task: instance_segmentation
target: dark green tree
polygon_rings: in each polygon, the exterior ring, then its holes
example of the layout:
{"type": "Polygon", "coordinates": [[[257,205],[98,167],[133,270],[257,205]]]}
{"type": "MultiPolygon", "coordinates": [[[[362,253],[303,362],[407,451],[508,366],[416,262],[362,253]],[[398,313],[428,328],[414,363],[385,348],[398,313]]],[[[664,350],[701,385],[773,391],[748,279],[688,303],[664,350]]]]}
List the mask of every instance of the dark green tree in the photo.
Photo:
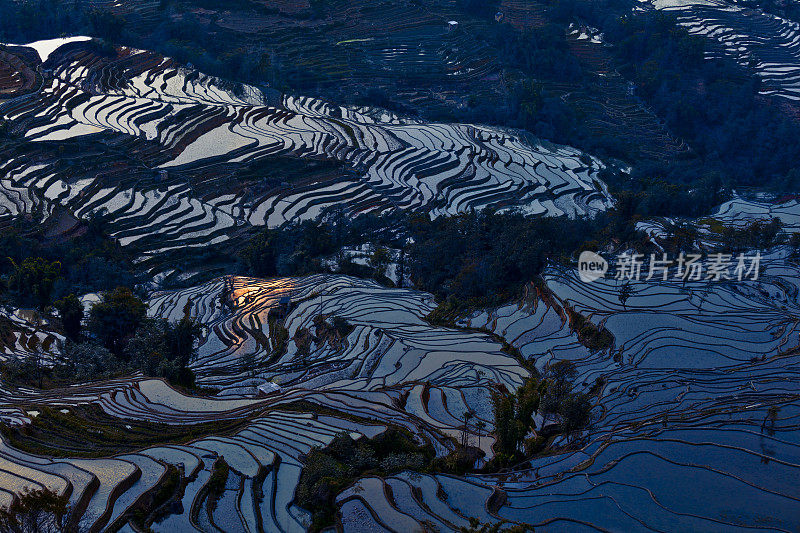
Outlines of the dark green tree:
{"type": "Polygon", "coordinates": [[[493,391],[492,396],[494,418],[495,424],[496,448],[496,452],[508,458],[512,458],[516,455],[520,440],[520,425],[517,419],[516,406],[516,398],[514,394],[506,391],[493,391]]]}
{"type": "Polygon", "coordinates": [[[374,273],[376,277],[381,278],[385,276],[388,265],[391,261],[391,257],[388,251],[385,247],[379,246],[374,249],[369,259],[370,266],[374,269],[374,273]]]}
{"type": "Polygon", "coordinates": [[[20,302],[31,303],[42,309],[50,305],[54,284],[61,276],[61,263],[57,261],[51,262],[42,258],[27,257],[21,264],[11,261],[14,268],[8,280],[8,290],[17,296],[20,302]]]}
{"type": "Polygon", "coordinates": [[[128,342],[125,348],[125,358],[131,362],[132,366],[141,370],[145,375],[165,378],[172,383],[187,387],[194,386],[194,376],[188,365],[196,352],[196,342],[202,334],[202,327],[188,316],[173,324],[163,319],[145,319],[134,335],[128,342]]]}
{"type": "Polygon", "coordinates": [[[632,285],[630,281],[628,281],[619,288],[618,293],[618,298],[624,309],[627,309],[626,304],[628,300],[633,293],[633,289],[632,285]]]}
{"type": "Polygon", "coordinates": [[[64,351],[64,364],[55,369],[58,375],[71,382],[85,382],[107,378],[128,368],[120,365],[120,361],[105,347],[93,342],[68,342],[64,351]]]}
{"type": "Polygon", "coordinates": [[[136,329],[146,317],[147,305],[128,288],[124,287],[118,287],[112,291],[105,293],[100,302],[93,305],[90,311],[89,328],[102,344],[118,357],[123,357],[123,350],[127,339],[132,336],[136,329]]]}
{"type": "Polygon", "coordinates": [[[73,293],[59,300],[54,303],[54,307],[58,310],[64,330],[66,336],[71,340],[76,341],[80,338],[80,334],[82,325],[82,321],[84,317],[84,309],[82,303],[73,293]]]}
{"type": "Polygon", "coordinates": [[[561,430],[564,434],[569,435],[586,426],[591,421],[591,404],[588,398],[585,394],[570,394],[564,400],[558,409],[561,416],[561,430]]]}
{"type": "Polygon", "coordinates": [[[277,246],[278,234],[275,230],[265,229],[252,238],[246,246],[240,251],[239,256],[241,260],[247,268],[248,272],[258,276],[275,276],[277,272],[276,264],[277,260],[277,246]]]}

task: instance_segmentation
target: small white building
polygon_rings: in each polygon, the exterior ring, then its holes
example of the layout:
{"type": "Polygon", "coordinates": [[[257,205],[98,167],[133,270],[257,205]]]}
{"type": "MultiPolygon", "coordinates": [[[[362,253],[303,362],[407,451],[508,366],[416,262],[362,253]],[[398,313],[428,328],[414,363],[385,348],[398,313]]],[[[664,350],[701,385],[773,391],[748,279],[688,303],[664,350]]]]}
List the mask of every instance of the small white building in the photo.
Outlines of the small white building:
{"type": "Polygon", "coordinates": [[[262,395],[268,395],[279,392],[281,391],[281,387],[275,383],[268,382],[258,386],[258,393],[262,395]]]}

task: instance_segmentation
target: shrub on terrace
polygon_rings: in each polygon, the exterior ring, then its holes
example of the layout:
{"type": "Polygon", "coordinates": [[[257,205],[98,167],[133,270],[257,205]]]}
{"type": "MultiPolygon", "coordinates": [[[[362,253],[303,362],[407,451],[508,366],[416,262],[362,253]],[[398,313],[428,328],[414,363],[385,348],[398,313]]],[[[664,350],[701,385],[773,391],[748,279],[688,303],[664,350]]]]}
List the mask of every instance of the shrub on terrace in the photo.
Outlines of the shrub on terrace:
{"type": "Polygon", "coordinates": [[[793,250],[793,255],[797,255],[800,254],[800,233],[795,233],[791,235],[788,244],[793,250]]]}
{"type": "Polygon", "coordinates": [[[32,304],[41,309],[48,307],[52,302],[51,297],[55,283],[60,278],[62,268],[61,263],[57,261],[51,262],[42,258],[27,257],[20,265],[12,261],[14,269],[7,281],[8,290],[14,295],[18,302],[32,304]]]}
{"type": "Polygon", "coordinates": [[[24,533],[61,532],[68,531],[68,525],[71,515],[69,508],[69,495],[60,496],[47,488],[24,493],[12,503],[8,509],[0,509],[0,530],[9,533],[24,533]]]}
{"type": "Polygon", "coordinates": [[[239,254],[240,259],[250,273],[254,275],[267,277],[277,275],[277,256],[276,252],[278,239],[278,233],[274,230],[266,229],[252,238],[239,254]]]}
{"type": "MultiPolygon", "coordinates": [[[[602,327],[597,326],[584,316],[567,306],[566,311],[569,317],[571,329],[576,332],[581,343],[591,350],[595,351],[604,350],[610,348],[614,340],[613,336],[609,331],[602,327]]],[[[621,301],[624,305],[622,298],[621,301]]]]}
{"type": "Polygon", "coordinates": [[[84,311],[83,304],[73,293],[53,303],[54,307],[58,310],[64,330],[65,335],[72,341],[76,341],[79,339],[82,326],[82,321],[84,317],[84,311]]]}
{"type": "Polygon", "coordinates": [[[188,366],[192,357],[196,351],[195,342],[200,338],[202,330],[200,325],[189,317],[185,317],[175,324],[163,319],[145,319],[125,347],[125,358],[130,361],[133,367],[142,371],[145,375],[165,378],[172,383],[187,387],[194,386],[194,376],[188,366]]]}
{"type": "Polygon", "coordinates": [[[66,275],[55,287],[56,296],[67,295],[71,292],[78,294],[90,292],[97,292],[110,290],[118,286],[135,286],[136,276],[131,272],[132,268],[131,264],[126,264],[126,260],[118,260],[96,256],[89,256],[70,262],[66,267],[66,275]]]}
{"type": "Polygon", "coordinates": [[[297,503],[312,513],[311,531],[318,531],[333,524],[336,509],[335,502],[336,495],[360,477],[369,473],[387,475],[407,469],[421,469],[433,459],[435,454],[429,446],[420,446],[415,443],[413,437],[404,430],[391,428],[372,439],[361,438],[355,442],[346,432],[336,436],[326,448],[314,448],[304,458],[304,468],[296,492],[297,503]]]}
{"type": "Polygon", "coordinates": [[[112,377],[125,367],[121,363],[106,347],[90,342],[84,342],[80,343],[68,342],[65,347],[61,364],[54,369],[55,376],[66,382],[85,382],[112,377]]]}
{"type": "Polygon", "coordinates": [[[753,222],[743,227],[723,226],[721,230],[721,237],[724,248],[729,251],[736,252],[743,251],[749,249],[756,249],[765,250],[780,243],[783,240],[781,235],[782,225],[781,219],[773,218],[770,222],[760,221],[753,222]]]}
{"type": "Polygon", "coordinates": [[[375,276],[383,277],[386,275],[386,271],[391,260],[388,250],[384,247],[379,246],[374,249],[369,259],[369,264],[374,270],[375,276]]]}
{"type": "Polygon", "coordinates": [[[540,428],[535,427],[533,417],[535,413],[547,417],[551,415],[557,416],[559,422],[557,432],[568,436],[586,426],[591,420],[591,404],[587,395],[573,392],[571,381],[577,373],[573,363],[566,361],[560,361],[551,366],[543,377],[532,375],[513,393],[501,387],[492,393],[496,443],[495,448],[496,455],[487,467],[491,469],[508,466],[514,462],[539,451],[544,443],[540,428]],[[539,434],[529,439],[528,434],[538,430],[539,434]]]}
{"type": "Polygon", "coordinates": [[[586,394],[569,394],[560,406],[558,412],[561,416],[561,431],[567,435],[571,435],[576,431],[586,426],[591,421],[591,404],[586,394]]]}
{"type": "Polygon", "coordinates": [[[368,278],[372,276],[375,270],[366,265],[356,263],[349,257],[341,253],[337,258],[337,272],[344,275],[354,276],[355,277],[368,278]]]}
{"type": "Polygon", "coordinates": [[[155,492],[151,492],[146,495],[144,501],[140,500],[133,510],[131,522],[135,530],[145,531],[149,529],[145,524],[149,519],[157,523],[173,512],[172,507],[166,505],[170,500],[175,501],[181,497],[185,488],[179,469],[170,463],[155,492]]]}
{"type": "Polygon", "coordinates": [[[696,242],[699,236],[696,226],[690,222],[677,222],[673,223],[668,223],[666,227],[667,235],[663,240],[663,244],[667,252],[671,254],[676,255],[682,252],[687,252],[693,250],[696,242]]]}
{"type": "Polygon", "coordinates": [[[126,24],[125,18],[119,15],[100,9],[91,9],[88,13],[88,22],[92,30],[91,34],[109,39],[118,38],[121,34],[126,24]]]}
{"type": "Polygon", "coordinates": [[[89,328],[99,341],[117,357],[122,357],[125,343],[134,333],[146,316],[146,304],[127,287],[118,287],[112,291],[105,293],[100,301],[92,306],[89,317],[89,328]]]}
{"type": "Polygon", "coordinates": [[[222,496],[224,492],[230,472],[229,466],[223,457],[219,457],[214,463],[212,467],[212,472],[206,486],[208,502],[207,508],[209,513],[213,513],[219,500],[222,496]]]}
{"type": "MultiPolygon", "coordinates": [[[[641,165],[633,170],[630,175],[622,177],[609,172],[603,173],[602,177],[610,187],[612,193],[617,200],[616,211],[625,215],[618,220],[629,221],[654,216],[672,216],[677,214],[681,216],[694,217],[706,214],[714,207],[726,199],[723,181],[719,173],[713,170],[701,169],[676,162],[670,165],[662,163],[650,163],[641,165]],[[692,189],[686,186],[687,181],[692,184],[692,189]]],[[[614,236],[622,238],[632,230],[633,226],[626,228],[615,226],[608,233],[616,231],[623,232],[614,236]]]]}
{"type": "Polygon", "coordinates": [[[497,52],[504,64],[522,71],[539,79],[550,79],[565,82],[581,82],[587,74],[574,54],[570,53],[563,26],[549,23],[544,26],[515,32],[509,25],[493,25],[483,30],[482,35],[497,52]]]}
{"type": "Polygon", "coordinates": [[[482,523],[476,518],[469,517],[469,527],[461,527],[458,531],[462,533],[530,533],[535,530],[530,526],[519,524],[510,525],[506,520],[501,520],[490,524],[482,523]]]}

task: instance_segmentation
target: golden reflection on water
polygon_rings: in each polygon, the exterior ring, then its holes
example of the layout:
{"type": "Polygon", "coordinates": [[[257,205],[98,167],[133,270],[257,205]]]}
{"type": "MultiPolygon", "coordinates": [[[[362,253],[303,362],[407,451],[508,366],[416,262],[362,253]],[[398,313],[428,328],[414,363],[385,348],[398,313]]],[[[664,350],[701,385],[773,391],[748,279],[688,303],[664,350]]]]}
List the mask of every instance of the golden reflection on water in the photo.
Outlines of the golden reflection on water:
{"type": "Polygon", "coordinates": [[[267,279],[261,279],[237,276],[227,278],[226,283],[229,287],[230,301],[235,307],[244,307],[260,296],[264,296],[273,299],[279,299],[285,296],[291,297],[296,293],[298,289],[296,280],[288,277],[267,279]]]}

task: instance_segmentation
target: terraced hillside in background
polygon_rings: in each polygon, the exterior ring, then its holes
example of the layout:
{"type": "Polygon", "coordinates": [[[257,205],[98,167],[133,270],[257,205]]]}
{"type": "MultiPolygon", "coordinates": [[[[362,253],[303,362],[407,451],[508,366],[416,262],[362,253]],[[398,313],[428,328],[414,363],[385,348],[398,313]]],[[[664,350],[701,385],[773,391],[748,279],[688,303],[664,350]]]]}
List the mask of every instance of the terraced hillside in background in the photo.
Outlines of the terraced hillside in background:
{"type": "Polygon", "coordinates": [[[2,208],[7,216],[36,213],[44,218],[58,206],[65,206],[79,219],[102,213],[109,215],[112,237],[148,256],[188,246],[199,247],[218,244],[253,226],[276,227],[290,221],[315,219],[327,208],[335,206],[351,214],[419,209],[436,216],[484,208],[517,208],[534,215],[590,215],[609,207],[611,199],[597,174],[604,166],[599,160],[573,149],[527,138],[515,132],[472,125],[432,124],[403,118],[384,111],[338,107],[310,98],[276,96],[242,84],[229,84],[183,68],[168,59],[150,53],[123,48],[109,54],[100,54],[92,43],[70,43],[53,53],[43,67],[46,78],[38,94],[0,104],[0,116],[9,123],[13,141],[4,145],[2,208]],[[286,170],[290,159],[307,173],[286,170]]]}
{"type": "Polygon", "coordinates": [[[270,85],[280,89],[309,90],[343,101],[386,99],[411,112],[421,111],[444,114],[466,104],[467,95],[495,102],[501,101],[507,91],[501,78],[501,65],[492,49],[476,37],[474,32],[485,24],[475,17],[468,15],[453,2],[432,2],[422,5],[411,2],[384,3],[379,5],[373,2],[330,0],[323,2],[290,1],[273,3],[245,2],[232,6],[198,9],[191,3],[177,3],[175,18],[186,23],[197,23],[210,34],[226,40],[225,49],[252,55],[252,60],[231,58],[244,63],[241,69],[245,74],[263,70],[270,85]]]}
{"type": "Polygon", "coordinates": [[[672,134],[659,117],[636,95],[628,81],[615,70],[608,48],[601,33],[596,29],[581,25],[574,24],[569,27],[567,40],[571,51],[594,77],[588,88],[575,84],[546,84],[547,88],[573,106],[579,114],[585,117],[583,126],[589,138],[616,136],[624,152],[632,158],[656,161],[673,161],[692,157],[691,149],[683,140],[672,134]]]}
{"type": "MultiPolygon", "coordinates": [[[[229,11],[193,9],[181,3],[181,21],[199,20],[210,32],[231,43],[228,48],[244,51],[261,61],[242,69],[248,73],[264,71],[269,86],[280,89],[306,89],[338,102],[374,103],[424,118],[479,116],[481,122],[519,123],[522,112],[515,100],[520,85],[533,76],[550,97],[561,99],[575,110],[575,119],[591,134],[579,136],[589,139],[606,136],[624,145],[622,152],[631,157],[660,161],[693,157],[685,143],[665,128],[663,124],[641,100],[627,92],[628,84],[609,66],[604,42],[588,40],[576,43],[568,37],[575,57],[585,64],[590,79],[577,82],[535,71],[528,71],[510,61],[501,39],[512,39],[513,29],[523,34],[553,24],[553,4],[531,0],[500,2],[490,14],[488,6],[477,10],[464,9],[470,2],[426,2],[424,6],[409,2],[385,3],[378,6],[368,2],[332,0],[318,3],[318,9],[304,2],[289,2],[272,5],[270,13],[254,14],[243,7],[229,11]]],[[[618,146],[613,156],[620,157],[618,146]]]]}
{"type": "Polygon", "coordinates": [[[731,55],[741,64],[752,69],[763,81],[761,94],[772,95],[794,101],[800,100],[800,26],[798,22],[782,18],[759,9],[741,5],[736,2],[721,0],[683,1],[657,0],[653,2],[642,2],[645,6],[668,11],[677,14],[679,21],[693,34],[702,36],[719,45],[719,51],[710,54],[723,53],[731,55]]]}

